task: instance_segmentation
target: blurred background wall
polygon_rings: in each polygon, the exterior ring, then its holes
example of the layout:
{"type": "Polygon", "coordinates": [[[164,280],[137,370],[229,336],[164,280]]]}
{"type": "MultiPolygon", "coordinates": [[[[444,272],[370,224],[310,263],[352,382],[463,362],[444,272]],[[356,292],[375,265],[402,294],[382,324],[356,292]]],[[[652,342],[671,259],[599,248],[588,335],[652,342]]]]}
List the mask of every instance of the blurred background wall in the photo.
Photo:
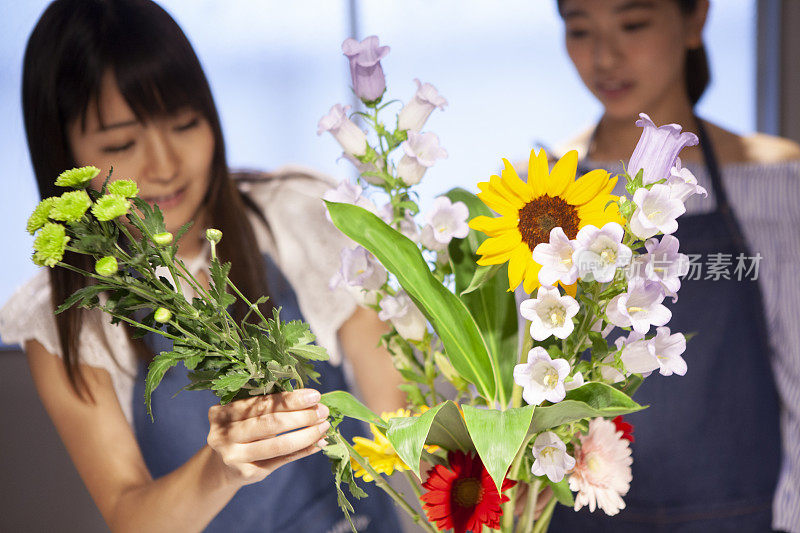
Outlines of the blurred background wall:
{"type": "MultiPolygon", "coordinates": [[[[341,152],[332,138],[316,136],[316,121],[336,102],[351,102],[347,65],[339,47],[344,37],[376,34],[393,49],[383,62],[391,98],[407,99],[415,92],[414,78],[434,84],[450,103],[445,112],[436,111],[425,129],[436,132],[451,156],[429,171],[420,189],[425,201],[455,185],[471,189],[501,166],[500,158],[523,159],[536,142],[550,147],[595,122],[601,110],[580,82],[566,55],[554,0],[457,1],[453,0],[414,0],[371,2],[364,0],[163,0],[161,4],[176,18],[194,45],[209,77],[222,118],[231,166],[271,170],[285,163],[300,163],[341,178],[353,176],[349,163],[337,160],[341,152]]],[[[797,117],[796,35],[780,30],[799,18],[796,0],[713,0],[705,39],[712,67],[712,84],[699,108],[700,115],[736,132],[796,133],[800,121],[787,120],[785,111],[791,108],[797,117]]],[[[96,531],[105,529],[35,395],[23,355],[17,348],[0,345],[0,409],[3,421],[0,438],[0,531],[96,531]]],[[[27,216],[38,200],[25,143],[19,99],[22,55],[29,32],[48,2],[43,0],[0,0],[0,162],[0,222],[4,259],[0,272],[0,304],[36,269],[28,259],[32,243],[24,228],[27,216]]]]}

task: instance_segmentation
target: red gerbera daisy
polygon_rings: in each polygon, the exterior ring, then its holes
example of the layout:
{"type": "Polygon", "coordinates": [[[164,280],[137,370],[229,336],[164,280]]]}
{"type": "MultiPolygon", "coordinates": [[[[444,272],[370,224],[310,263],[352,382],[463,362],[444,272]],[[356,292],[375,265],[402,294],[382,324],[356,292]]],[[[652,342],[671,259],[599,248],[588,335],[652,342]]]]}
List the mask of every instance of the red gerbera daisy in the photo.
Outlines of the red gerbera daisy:
{"type": "MultiPolygon", "coordinates": [[[[422,486],[429,491],[420,496],[429,521],[434,522],[440,530],[453,529],[453,533],[464,533],[468,531],[480,533],[484,525],[492,529],[499,529],[502,513],[501,504],[509,500],[508,496],[498,493],[494,482],[478,457],[458,451],[448,453],[449,469],[439,464],[428,472],[428,478],[422,486]]],[[[505,479],[501,488],[503,492],[514,486],[517,482],[505,479]]]]}
{"type": "Polygon", "coordinates": [[[623,433],[622,438],[627,440],[630,442],[634,442],[635,439],[633,435],[634,429],[633,425],[625,421],[621,415],[614,418],[613,422],[616,428],[616,431],[620,431],[623,433]]]}

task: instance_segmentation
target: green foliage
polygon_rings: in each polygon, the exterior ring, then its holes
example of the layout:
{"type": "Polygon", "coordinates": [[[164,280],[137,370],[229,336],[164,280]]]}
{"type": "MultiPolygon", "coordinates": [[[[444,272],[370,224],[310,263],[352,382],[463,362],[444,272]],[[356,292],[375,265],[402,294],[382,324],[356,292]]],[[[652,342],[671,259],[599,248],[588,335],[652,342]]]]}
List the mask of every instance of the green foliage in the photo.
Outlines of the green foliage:
{"type": "Polygon", "coordinates": [[[576,389],[567,392],[565,399],[556,404],[542,407],[537,407],[529,433],[537,433],[579,420],[597,417],[613,417],[627,414],[641,410],[645,408],[634,401],[628,396],[614,387],[601,383],[590,382],[576,389]]]}
{"type": "Polygon", "coordinates": [[[336,413],[376,425],[380,429],[385,431],[387,426],[383,420],[362,403],[349,393],[344,391],[333,391],[322,395],[321,403],[329,407],[331,413],[336,413]]]}
{"type": "Polygon", "coordinates": [[[493,409],[479,409],[466,405],[463,408],[466,425],[477,452],[499,491],[509,467],[525,441],[534,413],[534,406],[529,406],[509,409],[504,411],[493,409]]]}
{"type": "MultiPolygon", "coordinates": [[[[518,361],[518,314],[513,292],[507,291],[507,264],[491,267],[479,267],[476,262],[478,258],[476,250],[486,237],[481,233],[471,229],[466,239],[452,239],[449,248],[450,259],[455,278],[455,290],[474,318],[486,343],[497,382],[498,400],[502,405],[506,405],[513,386],[513,369],[518,361]]],[[[460,201],[465,203],[469,210],[470,218],[481,215],[492,215],[487,207],[473,194],[459,188],[449,191],[446,195],[453,202],[460,201]]]]}
{"type": "Polygon", "coordinates": [[[487,347],[474,319],[460,299],[454,295],[434,277],[415,243],[383,222],[380,218],[360,207],[349,204],[326,202],[334,224],[345,234],[374,254],[385,268],[396,276],[400,284],[434,327],[454,368],[467,380],[474,384],[485,399],[494,400],[496,391],[496,380],[487,347]]]}

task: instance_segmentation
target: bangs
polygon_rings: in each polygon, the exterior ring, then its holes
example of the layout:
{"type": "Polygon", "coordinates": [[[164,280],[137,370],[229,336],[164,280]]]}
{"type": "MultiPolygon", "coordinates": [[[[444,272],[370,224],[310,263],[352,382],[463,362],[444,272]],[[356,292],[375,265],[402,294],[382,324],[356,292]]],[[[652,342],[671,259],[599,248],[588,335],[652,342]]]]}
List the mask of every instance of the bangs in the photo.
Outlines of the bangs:
{"type": "Polygon", "coordinates": [[[145,122],[154,117],[174,114],[188,108],[195,110],[212,122],[218,121],[209,85],[198,59],[185,35],[169,14],[154,2],[135,0],[105,2],[89,0],[84,7],[91,12],[84,18],[92,29],[83,34],[73,60],[81,64],[69,66],[72,72],[83,72],[82,79],[73,79],[65,85],[71,86],[62,102],[61,116],[68,122],[80,117],[82,129],[86,128],[86,114],[90,105],[95,105],[102,125],[103,117],[99,99],[104,75],[109,71],[113,73],[121,94],[139,121],[145,122]]]}

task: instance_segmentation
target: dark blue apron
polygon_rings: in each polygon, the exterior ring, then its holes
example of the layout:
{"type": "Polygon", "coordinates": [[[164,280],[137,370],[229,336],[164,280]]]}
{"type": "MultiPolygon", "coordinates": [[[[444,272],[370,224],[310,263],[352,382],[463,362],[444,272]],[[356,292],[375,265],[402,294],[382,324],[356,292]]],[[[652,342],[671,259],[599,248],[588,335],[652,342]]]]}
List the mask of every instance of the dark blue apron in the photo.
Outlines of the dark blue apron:
{"type": "MultiPolygon", "coordinates": [[[[211,532],[266,532],[345,533],[351,530],[338,506],[329,460],[321,452],[282,466],[261,482],[242,487],[205,530],[211,532]]],[[[143,404],[145,365],[141,363],[134,392],[134,429],[146,463],[153,477],[158,478],[178,468],[205,445],[209,427],[207,410],[219,400],[211,391],[178,391],[188,383],[187,370],[182,364],[169,370],[151,399],[155,420],[151,422],[143,404]]],[[[360,532],[402,532],[391,500],[372,483],[359,482],[370,496],[361,500],[350,499],[354,506],[353,520],[360,532]]],[[[303,320],[292,288],[269,258],[265,256],[265,265],[272,301],[280,307],[282,320],[303,320]]],[[[342,369],[325,363],[315,365],[321,376],[319,385],[309,384],[321,392],[347,389],[342,369]]],[[[354,435],[364,435],[364,427],[355,420],[347,419],[338,427],[350,441],[354,435]]],[[[171,349],[171,341],[151,333],[144,340],[155,353],[171,349]]]]}
{"type": "MultiPolygon", "coordinates": [[[[771,357],[758,281],[755,280],[693,280],[684,278],[677,303],[670,305],[674,315],[668,326],[675,332],[698,332],[688,343],[684,357],[688,366],[687,375],[665,377],[655,373],[646,379],[634,398],[650,408],[626,417],[634,426],[632,480],[625,508],[612,518],[600,510],[591,513],[585,508],[578,513],[559,505],[550,526],[553,532],[675,532],[679,533],[760,532],[771,531],[772,499],[777,482],[781,457],[778,398],[770,365],[771,357]]],[[[680,217],[677,234],[683,254],[701,254],[704,263],[712,253],[732,254],[733,265],[739,252],[751,256],[726,197],[713,150],[699,120],[698,130],[718,209],[713,213],[680,217]]]]}

